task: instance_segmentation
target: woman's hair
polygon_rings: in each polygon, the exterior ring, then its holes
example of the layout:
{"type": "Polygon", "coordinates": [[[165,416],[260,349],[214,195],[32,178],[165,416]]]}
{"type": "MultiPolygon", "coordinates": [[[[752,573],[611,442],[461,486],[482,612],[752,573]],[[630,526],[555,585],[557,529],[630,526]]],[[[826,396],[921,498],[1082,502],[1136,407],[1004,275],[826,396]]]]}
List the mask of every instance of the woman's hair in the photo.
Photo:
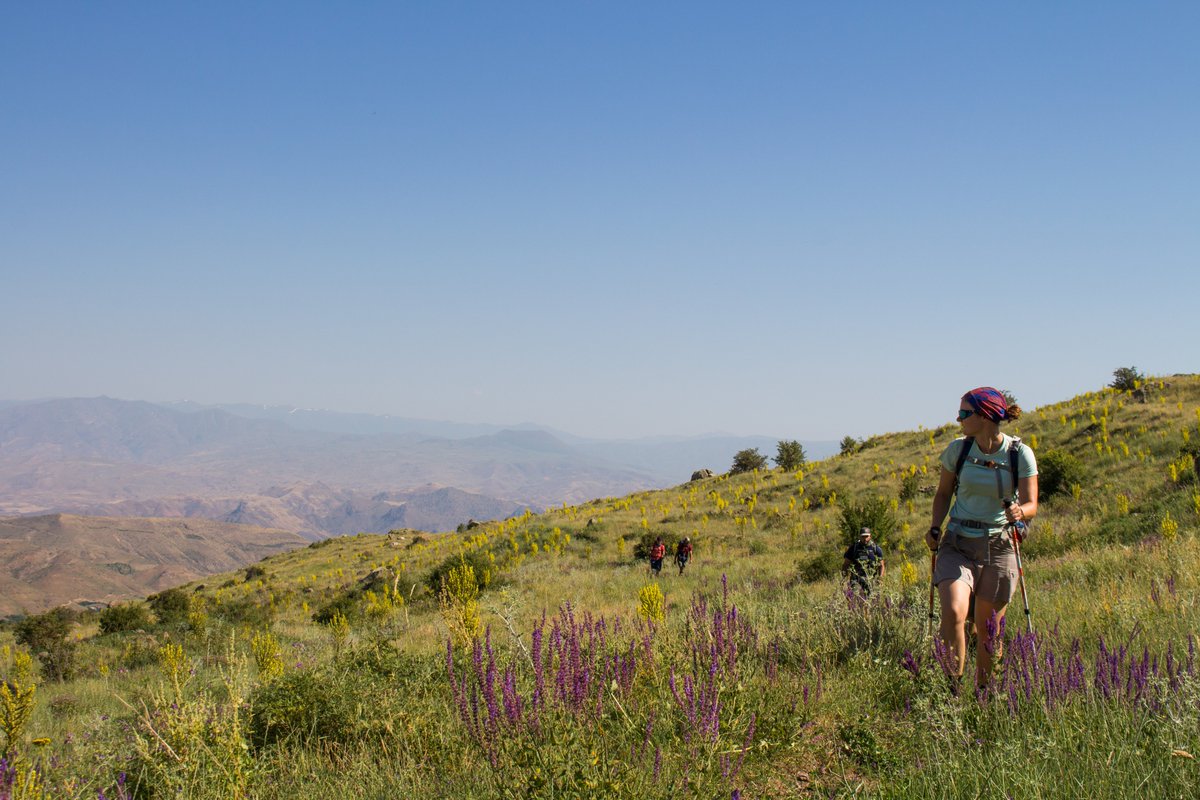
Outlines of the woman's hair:
{"type": "Polygon", "coordinates": [[[1020,406],[1014,403],[1007,406],[1005,417],[1006,420],[1015,420],[1019,419],[1022,413],[1020,406]]]}

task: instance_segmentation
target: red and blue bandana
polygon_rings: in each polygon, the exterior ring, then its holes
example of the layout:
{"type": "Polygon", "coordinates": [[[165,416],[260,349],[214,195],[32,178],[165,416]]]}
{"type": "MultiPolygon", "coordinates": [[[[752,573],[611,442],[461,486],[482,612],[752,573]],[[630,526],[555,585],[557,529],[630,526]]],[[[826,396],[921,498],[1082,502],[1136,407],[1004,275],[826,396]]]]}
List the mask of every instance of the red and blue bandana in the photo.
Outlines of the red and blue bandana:
{"type": "Polygon", "coordinates": [[[961,398],[971,405],[975,412],[994,422],[999,422],[1007,418],[1007,403],[1002,393],[993,387],[979,387],[968,392],[961,398]]]}

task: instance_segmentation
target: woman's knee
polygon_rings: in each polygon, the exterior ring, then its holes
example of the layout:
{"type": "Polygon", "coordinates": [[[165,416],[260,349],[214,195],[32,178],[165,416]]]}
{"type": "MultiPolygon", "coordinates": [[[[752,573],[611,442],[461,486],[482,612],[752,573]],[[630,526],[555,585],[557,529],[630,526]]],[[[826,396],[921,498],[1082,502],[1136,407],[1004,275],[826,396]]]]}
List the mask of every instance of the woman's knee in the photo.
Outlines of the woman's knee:
{"type": "Polygon", "coordinates": [[[969,588],[960,582],[956,581],[939,585],[939,591],[943,618],[950,620],[959,625],[963,624],[967,619],[970,599],[969,588]]]}

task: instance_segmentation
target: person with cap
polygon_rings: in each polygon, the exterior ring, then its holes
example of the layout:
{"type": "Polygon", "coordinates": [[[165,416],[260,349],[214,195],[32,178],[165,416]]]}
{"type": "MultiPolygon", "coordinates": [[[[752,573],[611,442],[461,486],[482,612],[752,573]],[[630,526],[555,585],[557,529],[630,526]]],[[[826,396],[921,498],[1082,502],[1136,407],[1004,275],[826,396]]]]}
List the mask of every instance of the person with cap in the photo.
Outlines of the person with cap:
{"type": "Polygon", "coordinates": [[[976,635],[976,687],[986,686],[994,657],[999,657],[1002,643],[996,639],[1007,607],[1019,582],[1015,547],[1011,537],[1038,512],[1037,467],[1032,449],[1000,430],[1001,422],[1018,419],[1022,410],[994,388],[984,386],[962,395],[958,416],[964,436],[952,441],[940,455],[941,471],[926,542],[937,558],[932,580],[939,596],[941,612],[940,636],[956,663],[951,664],[960,678],[965,670],[967,650],[966,624],[973,624],[976,635]],[[950,518],[943,535],[941,526],[948,512],[950,518]]]}
{"type": "Polygon", "coordinates": [[[862,527],[858,539],[845,552],[841,571],[843,576],[849,575],[852,583],[858,585],[866,595],[871,593],[871,582],[882,578],[885,571],[882,548],[872,540],[872,534],[869,527],[862,527]]]}
{"type": "Polygon", "coordinates": [[[679,569],[679,575],[682,575],[693,549],[690,538],[685,536],[677,545],[675,556],[675,560],[679,569]]]}

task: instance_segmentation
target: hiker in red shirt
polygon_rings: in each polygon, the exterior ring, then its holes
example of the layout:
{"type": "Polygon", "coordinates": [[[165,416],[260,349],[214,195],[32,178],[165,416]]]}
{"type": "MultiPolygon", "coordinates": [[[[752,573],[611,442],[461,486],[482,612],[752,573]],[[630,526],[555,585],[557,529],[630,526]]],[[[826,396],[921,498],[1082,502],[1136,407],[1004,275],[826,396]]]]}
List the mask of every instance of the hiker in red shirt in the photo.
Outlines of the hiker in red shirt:
{"type": "Polygon", "coordinates": [[[650,549],[650,566],[652,573],[656,576],[660,574],[664,557],[666,552],[666,547],[660,535],[650,549]]]}

